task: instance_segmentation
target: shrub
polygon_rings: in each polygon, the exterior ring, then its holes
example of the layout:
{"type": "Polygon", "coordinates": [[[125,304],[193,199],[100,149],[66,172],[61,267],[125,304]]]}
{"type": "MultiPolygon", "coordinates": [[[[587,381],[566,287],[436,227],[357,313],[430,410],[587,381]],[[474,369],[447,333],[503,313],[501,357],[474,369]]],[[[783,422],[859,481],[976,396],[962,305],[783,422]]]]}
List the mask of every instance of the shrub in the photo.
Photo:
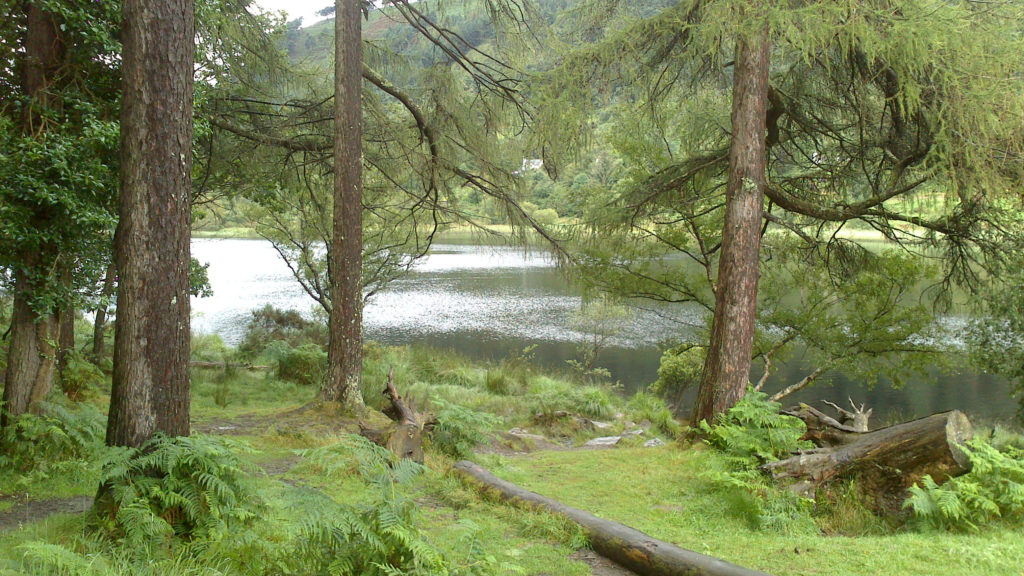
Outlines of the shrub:
{"type": "Polygon", "coordinates": [[[78,403],[68,406],[60,402],[42,403],[39,415],[27,413],[14,418],[0,433],[0,444],[4,449],[0,453],[0,471],[15,473],[23,483],[47,476],[66,467],[79,468],[93,463],[104,449],[105,419],[102,413],[90,403],[78,403]]]}
{"type": "Polygon", "coordinates": [[[99,367],[81,357],[78,352],[69,352],[67,363],[60,375],[61,386],[66,395],[73,400],[80,400],[108,388],[110,384],[110,380],[99,367]]]}
{"type": "Polygon", "coordinates": [[[767,399],[767,394],[752,390],[731,409],[718,417],[713,425],[701,422],[701,431],[705,434],[706,442],[723,453],[728,470],[721,472],[708,472],[708,478],[736,488],[750,510],[750,519],[756,528],[788,532],[807,532],[815,530],[809,512],[808,501],[785,489],[780,489],[760,471],[760,464],[787,456],[794,451],[813,447],[809,442],[799,440],[806,430],[802,420],[780,413],[780,405],[767,399]]]}
{"type": "Polygon", "coordinates": [[[447,572],[444,559],[440,552],[427,542],[415,525],[416,503],[398,487],[410,482],[423,471],[421,466],[407,459],[397,460],[386,450],[358,436],[348,436],[336,445],[303,451],[306,461],[320,468],[328,475],[357,471],[374,489],[370,501],[364,506],[341,506],[329,501],[301,522],[296,554],[297,574],[358,574],[370,576],[381,576],[391,574],[430,574],[447,572]]]}
{"type": "Polygon", "coordinates": [[[787,456],[796,451],[814,447],[810,442],[800,440],[807,428],[800,419],[780,413],[781,404],[768,400],[767,395],[759,391],[751,390],[737,404],[718,417],[713,426],[702,421],[701,430],[705,433],[707,442],[725,453],[741,465],[748,467],[755,466],[787,456]]]}
{"type": "Polygon", "coordinates": [[[315,344],[306,344],[289,351],[279,358],[277,374],[280,379],[306,385],[319,385],[327,369],[327,353],[315,344]]]}
{"type": "Polygon", "coordinates": [[[485,375],[484,386],[486,390],[494,394],[501,395],[508,395],[512,393],[514,388],[514,384],[500,368],[496,369],[488,369],[485,375]]]}
{"type": "Polygon", "coordinates": [[[636,420],[641,421],[647,419],[660,431],[671,438],[675,438],[681,433],[682,429],[671,410],[667,407],[662,399],[649,392],[637,392],[629,402],[628,407],[636,420]]]}
{"type": "Polygon", "coordinates": [[[286,342],[291,349],[309,344],[315,344],[326,348],[328,340],[327,328],[324,323],[306,319],[296,310],[280,310],[268,304],[262,308],[253,310],[242,341],[237,348],[245,358],[255,358],[265,351],[269,343],[277,341],[286,342]]]}
{"type": "Polygon", "coordinates": [[[665,399],[674,409],[678,409],[687,390],[692,386],[699,383],[703,366],[705,353],[703,349],[692,345],[667,350],[662,354],[658,371],[658,379],[650,387],[651,392],[665,399]]]}

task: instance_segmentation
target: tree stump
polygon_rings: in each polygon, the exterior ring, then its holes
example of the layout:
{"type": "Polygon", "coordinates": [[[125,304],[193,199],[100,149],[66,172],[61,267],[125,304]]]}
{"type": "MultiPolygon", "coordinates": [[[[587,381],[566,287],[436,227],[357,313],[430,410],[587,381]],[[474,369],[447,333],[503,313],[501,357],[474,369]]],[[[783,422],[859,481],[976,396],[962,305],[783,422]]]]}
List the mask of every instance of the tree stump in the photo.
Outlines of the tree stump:
{"type": "Polygon", "coordinates": [[[423,442],[425,432],[429,432],[436,424],[436,419],[418,414],[409,405],[398,393],[394,383],[394,373],[392,368],[389,372],[386,386],[382,394],[389,399],[389,404],[382,412],[395,422],[395,426],[386,430],[370,429],[360,422],[360,434],[377,444],[385,447],[400,458],[411,459],[419,463],[424,463],[423,442]]]}

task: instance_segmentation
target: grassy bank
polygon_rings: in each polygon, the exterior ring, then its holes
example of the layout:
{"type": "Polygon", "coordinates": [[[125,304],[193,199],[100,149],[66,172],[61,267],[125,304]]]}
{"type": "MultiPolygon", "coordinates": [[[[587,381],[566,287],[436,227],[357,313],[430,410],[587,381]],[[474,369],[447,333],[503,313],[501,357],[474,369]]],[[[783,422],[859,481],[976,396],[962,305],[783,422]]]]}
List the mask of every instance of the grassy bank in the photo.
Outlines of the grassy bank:
{"type": "Polygon", "coordinates": [[[557,517],[498,504],[462,484],[450,471],[455,460],[469,456],[503,478],[566,503],[624,523],[681,546],[778,575],[830,574],[885,575],[935,574],[1016,575],[1024,563],[1024,546],[1017,522],[1007,519],[960,532],[927,531],[908,521],[883,521],[868,513],[852,491],[828,504],[803,503],[789,510],[767,508],[748,487],[729,479],[729,458],[698,440],[682,440],[679,427],[657,399],[647,396],[627,400],[610,390],[541,373],[521,354],[490,365],[474,364],[449,351],[371,346],[367,347],[363,397],[372,409],[361,420],[372,426],[384,425],[381,390],[389,369],[418,410],[438,416],[439,423],[421,471],[390,466],[366,444],[351,438],[360,426],[356,418],[340,416],[334,406],[313,404],[316,387],[283,378],[271,352],[263,351],[254,370],[230,365],[240,352],[205,342],[195,347],[202,359],[228,359],[227,367],[193,368],[193,424],[200,446],[228,440],[218,459],[239,461],[239,490],[258,512],[233,516],[200,538],[184,539],[157,532],[141,541],[128,534],[102,534],[85,528],[86,514],[49,514],[41,503],[93,494],[100,481],[103,461],[116,461],[119,455],[101,447],[106,390],[101,383],[91,383],[84,403],[58,402],[49,417],[42,417],[24,432],[35,439],[22,454],[7,454],[0,476],[0,501],[9,510],[36,502],[42,512],[26,522],[4,523],[0,506],[0,574],[346,574],[321,562],[369,552],[360,547],[377,537],[390,553],[420,558],[399,573],[584,575],[593,573],[574,553],[586,543],[580,531],[557,517]],[[640,430],[609,449],[588,449],[581,445],[590,438],[640,430]],[[330,538],[342,525],[366,531],[373,537],[365,541],[353,533],[345,544],[330,538]],[[644,448],[642,443],[657,436],[665,446],[644,448]]]}

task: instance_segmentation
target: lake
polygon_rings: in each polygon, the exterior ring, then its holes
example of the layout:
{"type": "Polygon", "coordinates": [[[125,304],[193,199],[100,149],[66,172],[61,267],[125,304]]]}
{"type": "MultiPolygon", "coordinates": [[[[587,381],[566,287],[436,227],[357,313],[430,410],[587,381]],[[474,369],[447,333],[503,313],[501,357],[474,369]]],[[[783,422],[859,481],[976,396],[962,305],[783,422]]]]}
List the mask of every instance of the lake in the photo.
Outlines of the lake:
{"type": "MultiPolygon", "coordinates": [[[[364,311],[364,336],[385,344],[419,344],[452,349],[476,360],[499,360],[533,345],[535,362],[549,369],[566,370],[568,360],[577,357],[577,344],[585,335],[571,327],[582,298],[547,254],[515,247],[441,242],[405,276],[371,298],[364,311]]],[[[239,342],[252,310],[268,303],[283,309],[294,309],[311,316],[315,302],[301,288],[270,243],[262,240],[224,239],[192,239],[192,255],[207,264],[213,296],[192,299],[192,328],[197,333],[216,333],[231,345],[239,342]]],[[[811,387],[788,397],[784,403],[808,402],[820,406],[821,398],[845,404],[847,397],[874,408],[874,423],[913,418],[956,408],[986,419],[1013,419],[1018,404],[1010,400],[1008,382],[995,376],[965,370],[958,374],[936,374],[932,382],[914,381],[897,390],[885,384],[866,389],[842,373],[827,373],[811,387]]],[[[656,380],[661,344],[675,335],[691,333],[704,319],[696,308],[675,309],[672,321],[655,309],[633,309],[597,360],[627,392],[641,388],[656,380]]],[[[797,361],[779,368],[765,388],[773,391],[798,380],[810,370],[797,361]]]]}

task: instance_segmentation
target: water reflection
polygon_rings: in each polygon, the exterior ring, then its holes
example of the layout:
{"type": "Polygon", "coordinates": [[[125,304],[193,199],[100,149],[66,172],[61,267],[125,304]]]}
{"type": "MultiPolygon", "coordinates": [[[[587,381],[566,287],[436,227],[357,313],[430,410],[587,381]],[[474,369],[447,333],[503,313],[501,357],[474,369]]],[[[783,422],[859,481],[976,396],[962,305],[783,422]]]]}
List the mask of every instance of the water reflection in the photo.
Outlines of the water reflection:
{"type": "MultiPolygon", "coordinates": [[[[416,343],[455,349],[472,358],[498,360],[536,344],[535,361],[549,369],[565,370],[567,360],[577,356],[576,343],[584,336],[570,327],[581,299],[549,256],[540,251],[526,252],[516,247],[444,244],[435,246],[430,256],[417,264],[411,273],[372,298],[364,312],[364,329],[368,338],[390,344],[416,343]]],[[[196,332],[217,333],[230,343],[238,343],[252,310],[267,303],[312,314],[315,303],[294,280],[291,273],[269,243],[260,240],[193,239],[193,255],[202,262],[210,262],[209,277],[215,295],[204,299],[193,299],[193,328],[196,332]]],[[[822,398],[845,403],[847,396],[873,407],[876,422],[910,418],[956,408],[988,418],[1012,418],[1016,409],[1004,380],[987,375],[967,372],[959,375],[935,375],[935,381],[913,381],[898,391],[881,384],[868,390],[842,374],[827,373],[814,386],[791,397],[787,402],[818,403],[822,398]]],[[[658,344],[670,336],[685,332],[687,327],[666,319],[651,310],[636,310],[598,360],[626,390],[637,390],[656,380],[659,355],[658,344]]],[[[767,386],[774,391],[803,377],[814,368],[796,362],[780,367],[767,386]]],[[[692,325],[700,322],[700,313],[692,309],[685,320],[692,325]]]]}

